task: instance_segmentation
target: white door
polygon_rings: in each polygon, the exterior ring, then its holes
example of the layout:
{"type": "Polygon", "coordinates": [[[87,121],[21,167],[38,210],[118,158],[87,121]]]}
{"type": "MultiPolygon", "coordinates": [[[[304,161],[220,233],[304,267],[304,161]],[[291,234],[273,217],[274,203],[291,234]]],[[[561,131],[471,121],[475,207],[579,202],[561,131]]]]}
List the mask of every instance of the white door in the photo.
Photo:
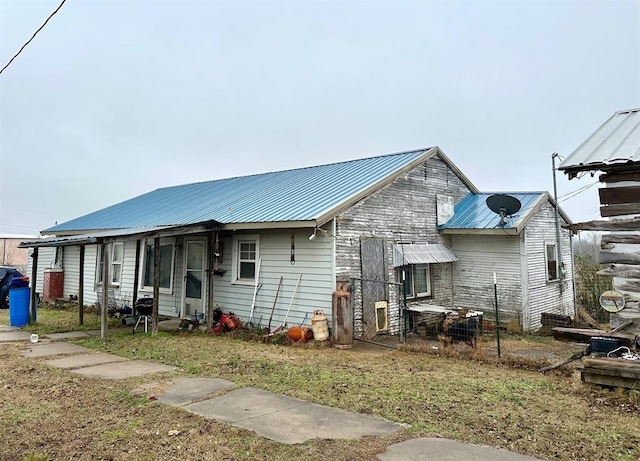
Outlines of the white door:
{"type": "Polygon", "coordinates": [[[205,255],[205,240],[187,240],[185,246],[185,273],[184,277],[185,283],[185,297],[183,315],[187,318],[195,314],[204,312],[205,280],[205,270],[206,266],[205,255]]]}

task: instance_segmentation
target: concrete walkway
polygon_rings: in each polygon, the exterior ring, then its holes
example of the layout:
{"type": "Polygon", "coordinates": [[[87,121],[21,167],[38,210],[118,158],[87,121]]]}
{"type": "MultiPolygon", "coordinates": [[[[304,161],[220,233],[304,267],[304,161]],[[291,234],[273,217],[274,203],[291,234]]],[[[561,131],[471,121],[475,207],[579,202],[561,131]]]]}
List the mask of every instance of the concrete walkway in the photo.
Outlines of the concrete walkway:
{"type": "MultiPolygon", "coordinates": [[[[359,439],[365,436],[379,436],[390,435],[402,430],[404,426],[384,419],[320,405],[251,387],[234,389],[234,382],[217,378],[174,378],[171,383],[157,398],[159,402],[181,408],[204,417],[254,431],[259,435],[281,443],[290,444],[302,443],[315,438],[328,439],[359,439]]],[[[0,347],[5,343],[21,343],[25,345],[22,354],[25,358],[46,357],[48,365],[95,379],[119,379],[174,371],[175,367],[139,360],[131,360],[112,354],[97,352],[78,345],[62,342],[66,339],[75,339],[89,336],[93,332],[75,332],[42,336],[39,343],[33,344],[29,341],[30,333],[11,327],[0,325],[0,347]]],[[[469,461],[532,461],[537,459],[493,448],[468,444],[440,438],[418,438],[388,446],[386,451],[378,456],[379,461],[418,461],[431,460],[446,461],[463,459],[469,461]]]]}

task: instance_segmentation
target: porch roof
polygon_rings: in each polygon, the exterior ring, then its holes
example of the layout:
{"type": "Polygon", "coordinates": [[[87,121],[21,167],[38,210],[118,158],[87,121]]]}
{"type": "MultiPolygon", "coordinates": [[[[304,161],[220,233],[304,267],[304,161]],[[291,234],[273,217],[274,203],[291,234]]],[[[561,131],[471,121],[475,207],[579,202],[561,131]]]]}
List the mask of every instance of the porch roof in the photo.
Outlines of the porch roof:
{"type": "Polygon", "coordinates": [[[87,245],[102,242],[107,242],[114,239],[150,237],[168,235],[196,233],[204,232],[216,229],[216,223],[207,225],[193,226],[169,226],[147,227],[105,230],[89,233],[77,234],[58,237],[48,237],[25,241],[23,241],[17,246],[21,248],[55,247],[62,246],[87,245]]]}

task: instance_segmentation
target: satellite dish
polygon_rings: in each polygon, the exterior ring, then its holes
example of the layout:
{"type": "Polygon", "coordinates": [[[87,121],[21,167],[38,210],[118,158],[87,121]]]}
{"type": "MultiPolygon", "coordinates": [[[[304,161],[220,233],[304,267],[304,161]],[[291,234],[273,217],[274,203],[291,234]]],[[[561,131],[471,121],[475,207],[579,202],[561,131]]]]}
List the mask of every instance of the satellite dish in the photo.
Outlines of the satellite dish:
{"type": "Polygon", "coordinates": [[[496,194],[489,196],[486,200],[486,204],[492,211],[500,216],[500,226],[506,226],[506,216],[512,216],[518,212],[521,208],[521,202],[515,197],[505,194],[496,194]]]}

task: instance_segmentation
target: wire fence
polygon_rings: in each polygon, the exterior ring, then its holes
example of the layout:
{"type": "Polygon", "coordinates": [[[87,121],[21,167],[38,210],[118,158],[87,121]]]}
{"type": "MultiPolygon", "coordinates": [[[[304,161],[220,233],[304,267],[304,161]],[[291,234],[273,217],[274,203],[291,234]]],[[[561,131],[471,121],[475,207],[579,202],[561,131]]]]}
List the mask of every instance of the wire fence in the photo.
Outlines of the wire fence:
{"type": "Polygon", "coordinates": [[[612,289],[612,276],[598,275],[597,272],[605,267],[597,263],[592,255],[586,254],[579,254],[575,256],[575,280],[576,302],[578,308],[581,308],[599,323],[609,323],[609,312],[602,308],[599,301],[600,295],[604,292],[612,289]]]}

